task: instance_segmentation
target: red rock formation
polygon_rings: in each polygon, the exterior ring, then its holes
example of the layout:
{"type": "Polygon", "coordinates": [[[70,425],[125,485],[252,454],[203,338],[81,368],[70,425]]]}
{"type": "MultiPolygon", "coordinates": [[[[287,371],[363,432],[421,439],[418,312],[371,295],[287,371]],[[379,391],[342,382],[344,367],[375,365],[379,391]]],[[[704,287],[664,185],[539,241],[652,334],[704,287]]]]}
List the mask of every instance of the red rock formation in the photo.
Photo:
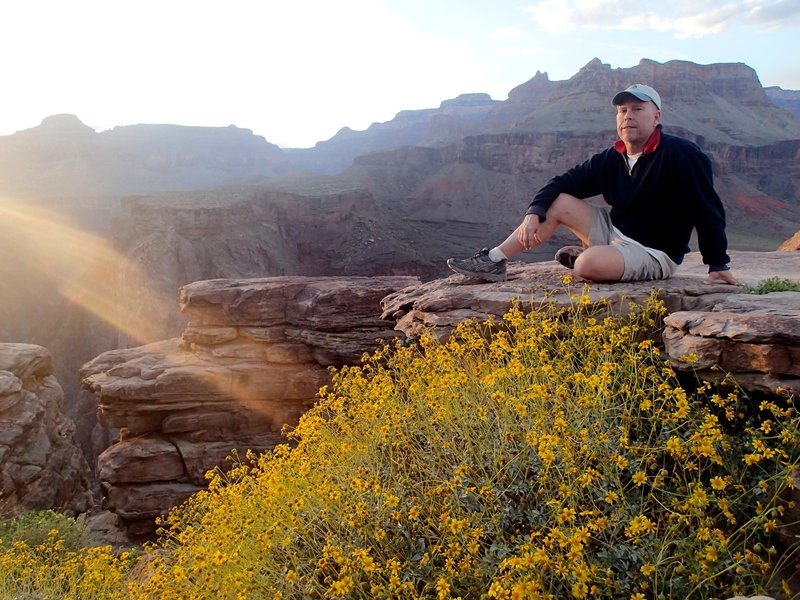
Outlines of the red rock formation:
{"type": "Polygon", "coordinates": [[[781,244],[778,249],[780,251],[796,251],[800,250],[800,231],[797,231],[792,237],[781,244]]]}
{"type": "MultiPolygon", "coordinates": [[[[697,253],[690,253],[674,277],[666,281],[606,284],[591,283],[586,289],[590,299],[605,298],[623,311],[629,301],[643,301],[655,289],[669,311],[664,339],[667,352],[677,367],[698,372],[712,381],[720,377],[720,372],[711,370],[712,365],[718,365],[746,390],[774,393],[779,386],[800,393],[800,293],[786,293],[757,296],[742,293],[744,288],[722,284],[705,284],[706,269],[697,253]],[[693,365],[680,362],[679,357],[693,352],[699,356],[699,362],[693,365]]],[[[570,306],[575,290],[565,289],[559,279],[568,271],[553,261],[529,265],[510,263],[508,281],[490,284],[474,282],[457,275],[395,292],[383,299],[383,318],[397,320],[397,328],[410,338],[418,337],[423,330],[445,339],[459,323],[467,319],[482,320],[489,314],[498,317],[508,310],[516,299],[524,300],[523,309],[546,299],[559,305],[570,306]]],[[[734,272],[740,283],[753,285],[776,275],[800,281],[800,254],[791,252],[745,252],[731,251],[734,272]]]]}
{"type": "Polygon", "coordinates": [[[695,371],[702,378],[711,381],[719,381],[730,375],[744,389],[777,394],[779,388],[796,395],[800,392],[800,292],[774,292],[763,295],[738,294],[716,305],[712,311],[684,311],[671,314],[665,320],[664,340],[666,352],[674,366],[681,369],[695,371]],[[692,354],[697,357],[696,361],[686,362],[686,356],[692,354]]]}
{"type": "Polygon", "coordinates": [[[243,457],[248,448],[260,453],[286,441],[280,430],[295,423],[315,400],[320,387],[329,381],[327,367],[354,364],[381,342],[400,335],[379,317],[379,301],[388,294],[419,281],[411,277],[362,278],[324,278],[280,277],[259,279],[199,281],[181,288],[181,310],[192,319],[180,338],[131,349],[106,352],[85,365],[80,372],[84,386],[98,396],[100,421],[107,427],[120,430],[119,440],[98,457],[97,471],[109,508],[127,524],[132,535],[152,533],[153,519],[206,485],[205,472],[216,467],[227,468],[233,452],[243,457]]]}
{"type": "Polygon", "coordinates": [[[62,414],[63,393],[54,375],[51,356],[45,348],[36,345],[5,343],[0,345],[0,517],[16,516],[32,510],[53,509],[73,515],[86,512],[92,505],[89,468],[73,437],[75,431],[74,424],[62,414]]]}

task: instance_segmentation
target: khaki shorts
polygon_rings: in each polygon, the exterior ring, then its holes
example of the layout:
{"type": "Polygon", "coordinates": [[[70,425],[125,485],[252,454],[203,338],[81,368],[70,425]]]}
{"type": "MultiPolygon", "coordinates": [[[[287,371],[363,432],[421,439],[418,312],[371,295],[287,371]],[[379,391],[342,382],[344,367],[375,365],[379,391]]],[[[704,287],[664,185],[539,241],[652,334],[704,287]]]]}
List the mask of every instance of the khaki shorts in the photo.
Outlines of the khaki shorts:
{"type": "Polygon", "coordinates": [[[609,211],[601,207],[594,206],[592,222],[589,233],[589,246],[602,245],[611,245],[622,254],[624,262],[624,272],[620,281],[640,281],[666,279],[672,276],[678,268],[677,264],[662,251],[647,247],[621,233],[611,222],[609,211]]]}

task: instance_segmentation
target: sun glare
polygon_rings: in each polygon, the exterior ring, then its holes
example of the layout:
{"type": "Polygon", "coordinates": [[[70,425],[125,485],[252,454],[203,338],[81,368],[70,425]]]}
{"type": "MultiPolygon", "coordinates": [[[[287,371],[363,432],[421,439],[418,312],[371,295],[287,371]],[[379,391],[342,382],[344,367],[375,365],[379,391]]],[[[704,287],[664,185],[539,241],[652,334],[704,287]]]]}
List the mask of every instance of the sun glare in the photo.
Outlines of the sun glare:
{"type": "Polygon", "coordinates": [[[8,269],[11,265],[18,281],[6,281],[4,285],[24,285],[22,279],[29,278],[43,282],[67,301],[79,306],[108,323],[138,343],[144,344],[156,341],[163,337],[159,327],[143,313],[135,313],[123,308],[126,304],[121,296],[122,289],[135,290],[138,303],[156,310],[169,308],[165,301],[150,291],[139,267],[119,253],[103,238],[74,226],[65,216],[33,204],[4,197],[0,201],[0,260],[8,269]]]}
{"type": "MultiPolygon", "coordinates": [[[[175,333],[164,330],[165,317],[176,311],[177,291],[168,298],[154,291],[140,265],[122,255],[103,237],[84,231],[56,212],[14,199],[0,198],[0,278],[3,286],[28,287],[33,279],[41,283],[35,289],[49,291],[112,326],[119,334],[117,348],[154,344],[147,351],[164,357],[163,368],[166,379],[189,379],[197,389],[207,389],[213,396],[236,401],[245,412],[256,413],[276,430],[286,423],[295,424],[305,406],[293,409],[277,406],[270,402],[270,390],[276,386],[276,374],[259,366],[248,365],[224,366],[206,356],[185,350],[177,344],[164,343],[175,333]]],[[[324,383],[322,374],[318,380],[309,383],[318,387],[324,383]]],[[[17,313],[24,315],[26,307],[19,307],[17,313]]],[[[76,339],[76,347],[83,345],[76,339]]]]}

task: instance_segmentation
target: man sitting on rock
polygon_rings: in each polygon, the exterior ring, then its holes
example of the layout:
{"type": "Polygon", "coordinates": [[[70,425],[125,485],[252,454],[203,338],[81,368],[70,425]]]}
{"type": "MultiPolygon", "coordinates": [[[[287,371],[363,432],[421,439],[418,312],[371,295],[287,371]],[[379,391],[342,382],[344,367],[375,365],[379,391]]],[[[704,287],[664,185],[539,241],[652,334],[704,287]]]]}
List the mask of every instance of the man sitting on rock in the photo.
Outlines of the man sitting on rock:
{"type": "Polygon", "coordinates": [[[490,281],[505,281],[507,259],[518,253],[532,248],[549,239],[561,224],[578,236],[583,246],[567,246],[557,251],[555,259],[582,280],[611,282],[666,279],[673,275],[689,249],[690,236],[696,228],[700,253],[709,269],[708,282],[738,283],[729,270],[724,209],[714,186],[709,158],[693,142],[661,132],[661,97],[651,86],[634,84],[614,96],[611,103],[617,107],[616,125],[619,139],[613,146],[551,180],[537,192],[521,225],[500,246],[484,250],[467,259],[448,259],[447,265],[457,273],[490,281]],[[583,200],[600,194],[611,209],[589,205],[583,200]]]}

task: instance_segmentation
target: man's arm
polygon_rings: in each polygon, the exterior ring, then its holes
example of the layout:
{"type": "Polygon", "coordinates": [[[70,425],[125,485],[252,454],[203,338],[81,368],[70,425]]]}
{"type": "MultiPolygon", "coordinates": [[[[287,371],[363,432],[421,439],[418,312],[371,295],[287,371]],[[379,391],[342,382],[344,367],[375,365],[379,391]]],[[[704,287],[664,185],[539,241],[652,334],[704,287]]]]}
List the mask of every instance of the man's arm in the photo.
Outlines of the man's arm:
{"type": "Polygon", "coordinates": [[[704,261],[709,267],[709,277],[706,281],[722,281],[735,284],[736,280],[728,271],[728,263],[730,259],[727,253],[726,219],[724,207],[714,187],[711,163],[708,157],[693,143],[683,149],[679,163],[679,172],[684,181],[686,193],[691,198],[692,216],[693,223],[696,230],[699,249],[704,261]]]}
{"type": "Polygon", "coordinates": [[[529,215],[538,215],[540,223],[545,221],[547,211],[558,196],[563,193],[582,199],[602,194],[605,180],[603,176],[607,169],[607,161],[615,158],[616,151],[612,148],[594,155],[588,160],[549,180],[535,195],[526,212],[529,215]]]}

